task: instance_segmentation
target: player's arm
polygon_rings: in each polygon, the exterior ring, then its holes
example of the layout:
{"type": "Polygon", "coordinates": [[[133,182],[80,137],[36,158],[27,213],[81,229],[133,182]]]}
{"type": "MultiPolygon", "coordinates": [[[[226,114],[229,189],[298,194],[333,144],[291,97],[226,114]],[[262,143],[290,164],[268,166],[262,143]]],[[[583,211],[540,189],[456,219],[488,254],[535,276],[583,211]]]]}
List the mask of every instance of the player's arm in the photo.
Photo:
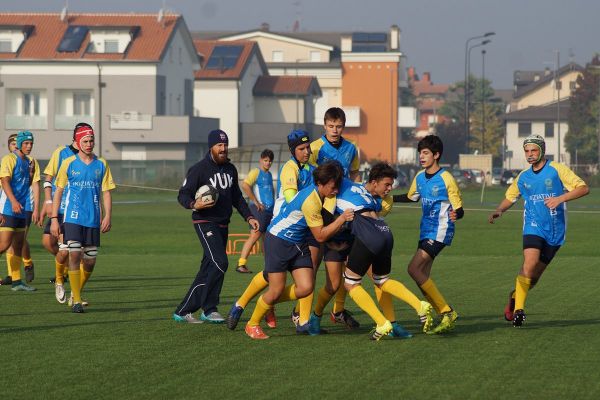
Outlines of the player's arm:
{"type": "Polygon", "coordinates": [[[449,217],[452,222],[455,222],[460,219],[464,217],[464,210],[462,204],[462,200],[460,190],[455,180],[452,175],[448,171],[443,171],[442,178],[446,186],[448,197],[452,207],[449,213],[449,217]]]}
{"type": "Polygon", "coordinates": [[[355,156],[352,161],[350,167],[349,178],[354,182],[361,182],[359,170],[360,166],[360,159],[359,150],[357,146],[356,148],[356,152],[355,156]]]}
{"type": "Polygon", "coordinates": [[[53,236],[58,238],[60,235],[60,229],[59,225],[58,216],[62,195],[64,190],[64,186],[57,186],[54,195],[50,217],[51,223],[50,227],[50,231],[53,236]]]}
{"type": "Polygon", "coordinates": [[[33,203],[32,222],[37,225],[41,226],[43,219],[44,218],[40,218],[41,214],[39,209],[40,191],[39,180],[40,182],[40,174],[38,161],[34,159],[33,161],[35,170],[31,185],[33,196],[33,203]]]}
{"type": "Polygon", "coordinates": [[[286,202],[289,203],[298,192],[298,178],[299,172],[295,166],[289,162],[285,164],[280,173],[281,189],[286,202]]]}
{"type": "Polygon", "coordinates": [[[398,195],[393,195],[393,202],[396,203],[398,202],[403,203],[417,202],[420,198],[420,195],[417,189],[416,179],[418,179],[415,177],[412,182],[408,192],[404,194],[398,195]]]}
{"type": "Polygon", "coordinates": [[[544,201],[546,206],[551,209],[554,209],[564,202],[566,202],[577,199],[586,195],[589,193],[589,187],[583,180],[567,167],[562,164],[552,162],[550,165],[557,169],[560,178],[563,184],[568,191],[559,196],[548,198],[544,201]]]}
{"type": "Polygon", "coordinates": [[[107,233],[111,228],[112,206],[112,196],[110,190],[102,191],[103,205],[103,217],[101,223],[100,229],[102,233],[107,233]]]}
{"type": "Polygon", "coordinates": [[[321,206],[320,201],[315,201],[314,196],[309,196],[302,205],[301,210],[305,217],[308,226],[316,240],[321,243],[325,242],[335,235],[342,227],[346,221],[351,221],[354,217],[354,213],[352,209],[348,209],[330,224],[325,227],[321,213],[321,206]]]}
{"type": "MultiPolygon", "coordinates": [[[[202,184],[200,166],[197,164],[188,170],[185,180],[179,190],[177,199],[181,206],[187,209],[199,210],[203,208],[208,208],[202,202],[195,199],[195,193],[202,184]]],[[[215,204],[212,203],[206,203],[211,206],[215,204]]]]}
{"type": "Polygon", "coordinates": [[[18,214],[22,212],[23,207],[17,200],[10,184],[12,179],[12,175],[14,168],[16,164],[16,158],[8,156],[4,156],[2,160],[0,167],[0,179],[2,183],[2,188],[7,197],[11,203],[12,209],[13,212],[18,214]]]}
{"type": "Polygon", "coordinates": [[[50,216],[52,211],[52,183],[54,179],[58,172],[58,165],[60,150],[60,148],[53,152],[47,166],[44,171],[45,178],[43,183],[44,199],[44,204],[42,208],[42,213],[40,217],[43,221],[44,216],[46,215],[50,216]]]}
{"type": "Polygon", "coordinates": [[[252,187],[256,182],[258,178],[259,171],[258,169],[254,169],[249,172],[247,177],[242,183],[241,188],[244,193],[249,199],[251,201],[255,204],[259,211],[263,211],[264,207],[256,197],[252,191],[252,187]]]}

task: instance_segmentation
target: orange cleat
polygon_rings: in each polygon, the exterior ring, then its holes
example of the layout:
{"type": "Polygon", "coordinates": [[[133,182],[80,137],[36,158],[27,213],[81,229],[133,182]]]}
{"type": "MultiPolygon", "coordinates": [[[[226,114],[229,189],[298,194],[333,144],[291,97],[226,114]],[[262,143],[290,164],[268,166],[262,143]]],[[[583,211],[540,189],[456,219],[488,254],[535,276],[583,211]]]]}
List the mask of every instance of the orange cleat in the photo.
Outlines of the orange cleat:
{"type": "Polygon", "coordinates": [[[254,326],[246,325],[245,327],[245,331],[248,336],[253,339],[262,340],[267,339],[270,337],[269,336],[265,334],[260,326],[254,326]]]}
{"type": "Polygon", "coordinates": [[[277,324],[277,322],[275,314],[274,309],[270,309],[265,316],[265,321],[268,327],[272,329],[276,328],[277,324]]]}

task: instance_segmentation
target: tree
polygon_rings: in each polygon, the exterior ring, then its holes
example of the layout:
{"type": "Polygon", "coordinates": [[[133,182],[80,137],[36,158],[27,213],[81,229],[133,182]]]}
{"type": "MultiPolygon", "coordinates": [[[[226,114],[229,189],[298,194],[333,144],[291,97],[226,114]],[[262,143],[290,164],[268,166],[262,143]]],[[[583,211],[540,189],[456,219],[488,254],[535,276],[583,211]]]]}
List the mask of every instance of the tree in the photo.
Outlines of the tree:
{"type": "Polygon", "coordinates": [[[436,134],[441,139],[444,144],[444,149],[441,162],[445,164],[457,164],[459,160],[459,154],[464,153],[464,149],[466,148],[466,138],[464,126],[463,124],[456,122],[450,121],[436,125],[436,134]]]}
{"type": "Polygon", "coordinates": [[[582,75],[577,78],[577,88],[570,98],[570,107],[568,117],[568,122],[569,128],[565,138],[565,145],[571,156],[571,159],[574,164],[589,164],[598,163],[598,114],[600,110],[598,98],[600,89],[600,60],[597,54],[588,65],[582,75]]]}

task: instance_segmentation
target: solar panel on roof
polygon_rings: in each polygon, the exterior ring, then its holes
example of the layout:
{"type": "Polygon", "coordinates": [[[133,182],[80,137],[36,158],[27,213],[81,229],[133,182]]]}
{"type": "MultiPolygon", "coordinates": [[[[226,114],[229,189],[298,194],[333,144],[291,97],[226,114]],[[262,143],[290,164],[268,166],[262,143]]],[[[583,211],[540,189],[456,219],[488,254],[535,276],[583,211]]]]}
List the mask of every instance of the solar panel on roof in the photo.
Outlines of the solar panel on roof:
{"type": "Polygon", "coordinates": [[[57,51],[62,52],[77,52],[80,48],[83,41],[88,32],[88,27],[84,26],[69,26],[65,32],[57,49],[57,51]]]}
{"type": "Polygon", "coordinates": [[[375,32],[370,33],[366,32],[354,32],[352,35],[352,39],[353,43],[387,43],[387,33],[375,32]]]}
{"type": "Polygon", "coordinates": [[[353,44],[352,49],[353,52],[366,53],[381,52],[385,52],[388,50],[387,49],[385,45],[373,44],[353,44]]]}
{"type": "Polygon", "coordinates": [[[352,35],[352,41],[355,42],[367,42],[368,40],[368,33],[362,32],[354,32],[352,35]]]}
{"type": "Polygon", "coordinates": [[[387,42],[387,34],[385,33],[370,33],[369,36],[369,40],[367,40],[371,43],[383,43],[387,42]]]}
{"type": "Polygon", "coordinates": [[[243,46],[239,45],[219,45],[215,46],[206,64],[205,69],[231,69],[235,67],[243,49],[243,46]]]}

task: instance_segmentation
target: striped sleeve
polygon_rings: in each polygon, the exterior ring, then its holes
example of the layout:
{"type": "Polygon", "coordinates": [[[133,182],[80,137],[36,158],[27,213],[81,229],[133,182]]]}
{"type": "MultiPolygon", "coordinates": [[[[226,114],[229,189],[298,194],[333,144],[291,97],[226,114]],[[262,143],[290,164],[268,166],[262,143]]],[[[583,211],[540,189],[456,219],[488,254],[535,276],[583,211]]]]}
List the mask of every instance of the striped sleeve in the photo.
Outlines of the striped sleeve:
{"type": "Polygon", "coordinates": [[[563,184],[568,191],[571,191],[576,188],[584,186],[587,186],[586,183],[569,168],[563,164],[556,162],[552,161],[550,164],[558,173],[560,179],[563,184]]]}
{"type": "Polygon", "coordinates": [[[523,170],[513,181],[512,183],[507,190],[505,194],[506,199],[514,203],[520,199],[521,195],[521,194],[518,187],[518,182],[523,172],[523,170]]]}
{"type": "Polygon", "coordinates": [[[305,218],[308,227],[316,227],[323,226],[324,224],[321,212],[322,207],[320,199],[316,192],[313,192],[305,199],[301,207],[301,210],[305,218]]]}
{"type": "Polygon", "coordinates": [[[445,184],[448,193],[448,197],[453,209],[457,210],[462,207],[462,203],[461,194],[457,184],[454,178],[448,171],[444,171],[441,176],[445,184]]]}
{"type": "Polygon", "coordinates": [[[407,194],[407,197],[413,201],[418,201],[420,198],[420,194],[417,189],[417,183],[416,185],[417,177],[424,171],[420,171],[414,178],[407,194]]]}

